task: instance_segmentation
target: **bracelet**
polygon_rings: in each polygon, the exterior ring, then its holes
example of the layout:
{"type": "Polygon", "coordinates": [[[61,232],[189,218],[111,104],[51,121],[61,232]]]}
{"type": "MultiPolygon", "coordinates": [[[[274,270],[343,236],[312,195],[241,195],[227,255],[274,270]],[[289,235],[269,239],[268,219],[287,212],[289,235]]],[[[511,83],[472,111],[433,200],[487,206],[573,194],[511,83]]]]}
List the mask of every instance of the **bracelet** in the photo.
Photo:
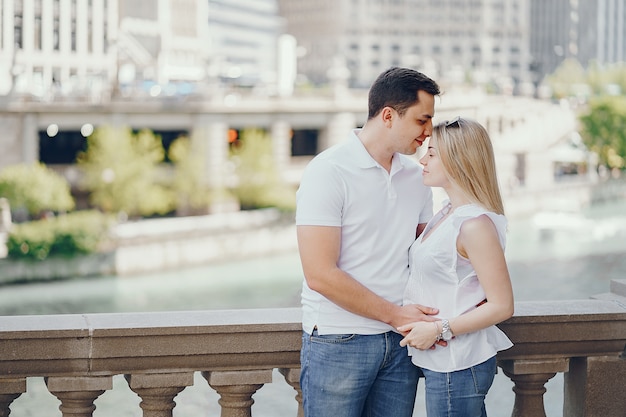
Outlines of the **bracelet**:
{"type": "Polygon", "coordinates": [[[436,332],[437,336],[436,341],[437,342],[441,340],[441,332],[439,330],[439,325],[438,327],[437,322],[433,322],[434,326],[435,324],[436,332]]]}

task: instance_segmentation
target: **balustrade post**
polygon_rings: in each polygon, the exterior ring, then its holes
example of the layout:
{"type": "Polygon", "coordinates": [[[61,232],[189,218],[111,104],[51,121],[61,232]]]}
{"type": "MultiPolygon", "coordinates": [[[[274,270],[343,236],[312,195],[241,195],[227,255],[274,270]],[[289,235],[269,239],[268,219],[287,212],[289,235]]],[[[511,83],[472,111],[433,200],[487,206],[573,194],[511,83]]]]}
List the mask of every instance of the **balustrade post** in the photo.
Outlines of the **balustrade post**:
{"type": "Polygon", "coordinates": [[[141,397],[140,407],[142,408],[144,417],[171,417],[176,403],[174,399],[184,388],[193,384],[193,372],[188,372],[184,373],[152,374],[140,374],[124,375],[132,391],[141,397]]]}
{"type": "Polygon", "coordinates": [[[26,392],[26,378],[2,378],[0,381],[0,417],[8,417],[11,411],[10,408],[11,403],[23,393],[26,392]]]}
{"type": "Polygon", "coordinates": [[[107,390],[112,389],[112,376],[103,376],[101,377],[49,377],[45,378],[45,382],[50,393],[51,393],[61,401],[59,408],[63,416],[91,417],[96,408],[94,401],[103,393],[107,390]]]}
{"type": "Polygon", "coordinates": [[[623,417],[626,412],[626,397],[624,393],[624,381],[626,381],[626,361],[617,357],[581,357],[572,359],[569,372],[564,375],[564,417],[583,417],[588,416],[623,417]]]}
{"type": "Polygon", "coordinates": [[[546,391],[545,385],[549,379],[555,376],[557,372],[567,372],[569,368],[569,359],[565,358],[556,358],[552,359],[524,360],[502,360],[497,363],[514,383],[513,391],[515,392],[515,399],[512,417],[525,417],[529,416],[538,417],[546,417],[543,395],[546,391]]]}
{"type": "Polygon", "coordinates": [[[300,368],[280,368],[279,371],[285,378],[288,384],[293,387],[296,392],[296,399],[298,403],[298,408],[297,417],[304,417],[302,402],[302,392],[300,386],[300,376],[301,372],[300,368]]]}
{"type": "Polygon", "coordinates": [[[267,370],[237,371],[208,371],[201,373],[212,388],[216,390],[220,396],[219,403],[221,407],[221,417],[251,417],[251,407],[254,403],[252,397],[254,393],[266,383],[272,382],[272,369],[267,370]]]}

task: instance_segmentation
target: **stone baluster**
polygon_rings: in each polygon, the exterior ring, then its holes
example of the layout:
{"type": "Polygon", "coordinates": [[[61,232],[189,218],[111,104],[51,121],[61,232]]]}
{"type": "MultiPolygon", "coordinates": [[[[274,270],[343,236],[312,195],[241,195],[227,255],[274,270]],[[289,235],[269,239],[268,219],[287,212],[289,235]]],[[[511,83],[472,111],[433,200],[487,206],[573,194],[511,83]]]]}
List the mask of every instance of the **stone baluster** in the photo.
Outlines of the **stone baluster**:
{"type": "Polygon", "coordinates": [[[112,376],[101,376],[99,377],[49,377],[45,378],[45,382],[49,391],[61,401],[59,409],[64,417],[70,416],[81,417],[91,417],[96,408],[94,401],[103,393],[107,390],[112,389],[112,376]]]}
{"type": "Polygon", "coordinates": [[[266,383],[272,382],[272,369],[267,370],[235,371],[212,371],[203,372],[202,374],[212,388],[216,390],[220,396],[219,403],[221,407],[221,417],[251,417],[251,407],[254,403],[252,397],[254,393],[266,383]]]}
{"type": "Polygon", "coordinates": [[[586,357],[572,358],[569,372],[564,375],[564,416],[569,417],[601,416],[606,417],[623,417],[626,413],[626,397],[624,393],[626,378],[626,358],[615,356],[601,356],[597,357],[586,357]]]}
{"type": "Polygon", "coordinates": [[[296,399],[298,403],[298,410],[297,417],[304,417],[304,414],[302,404],[302,392],[300,386],[300,368],[280,368],[279,371],[285,378],[288,384],[293,387],[296,392],[296,399]]]}
{"type": "Polygon", "coordinates": [[[10,407],[11,403],[23,393],[26,392],[26,378],[2,378],[0,381],[0,417],[8,417],[10,414],[10,407]]]}
{"type": "Polygon", "coordinates": [[[549,379],[555,376],[557,372],[567,372],[569,368],[569,358],[555,358],[551,359],[523,360],[502,360],[497,363],[502,368],[504,372],[514,383],[513,391],[515,392],[515,399],[512,417],[525,417],[529,416],[538,417],[546,417],[543,395],[546,391],[545,385],[549,379]]]}
{"type": "Polygon", "coordinates": [[[124,375],[132,391],[136,393],[141,398],[140,407],[142,408],[144,417],[171,417],[176,403],[174,399],[185,387],[193,385],[193,372],[188,372],[184,373],[143,374],[124,375]]]}

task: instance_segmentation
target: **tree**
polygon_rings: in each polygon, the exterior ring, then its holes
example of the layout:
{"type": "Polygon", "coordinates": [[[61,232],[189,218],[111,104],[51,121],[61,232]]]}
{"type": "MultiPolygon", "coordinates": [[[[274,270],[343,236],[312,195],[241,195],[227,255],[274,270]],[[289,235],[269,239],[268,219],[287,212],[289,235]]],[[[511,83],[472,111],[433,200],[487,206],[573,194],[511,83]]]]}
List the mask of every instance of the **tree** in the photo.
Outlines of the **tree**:
{"type": "Polygon", "coordinates": [[[23,209],[32,217],[36,217],[45,211],[62,212],[72,210],[75,204],[70,191],[70,186],[65,178],[48,168],[43,164],[38,162],[31,164],[19,164],[6,167],[0,174],[0,197],[8,198],[12,211],[23,209]]]}
{"type": "Polygon", "coordinates": [[[591,150],[598,154],[600,163],[612,168],[622,169],[626,167],[626,97],[622,96],[603,96],[591,100],[588,112],[579,117],[582,126],[581,135],[586,146],[591,150]]]}
{"type": "Polygon", "coordinates": [[[586,75],[584,69],[576,59],[565,59],[559,66],[555,71],[555,72],[547,77],[547,83],[552,89],[554,97],[558,99],[580,95],[582,86],[586,86],[586,75]]]}
{"type": "Polygon", "coordinates": [[[174,200],[172,194],[165,186],[157,183],[157,166],[163,161],[165,152],[160,139],[147,129],[134,134],[129,128],[100,127],[87,140],[87,150],[78,156],[77,161],[84,174],[83,187],[90,192],[90,202],[105,212],[122,212],[132,217],[168,213],[174,208],[174,200]]]}
{"type": "Polygon", "coordinates": [[[235,171],[239,182],[233,191],[240,201],[242,208],[252,208],[275,207],[285,210],[293,210],[295,206],[295,190],[283,182],[276,167],[272,152],[271,136],[259,129],[247,129],[241,132],[241,138],[231,152],[231,159],[235,165],[235,171]]]}
{"type": "Polygon", "coordinates": [[[189,138],[183,136],[176,139],[170,146],[168,152],[169,159],[175,163],[175,170],[174,181],[173,183],[177,201],[177,210],[179,213],[196,212],[203,212],[207,210],[209,203],[209,191],[205,183],[204,176],[204,160],[202,154],[193,149],[192,142],[189,138]]]}

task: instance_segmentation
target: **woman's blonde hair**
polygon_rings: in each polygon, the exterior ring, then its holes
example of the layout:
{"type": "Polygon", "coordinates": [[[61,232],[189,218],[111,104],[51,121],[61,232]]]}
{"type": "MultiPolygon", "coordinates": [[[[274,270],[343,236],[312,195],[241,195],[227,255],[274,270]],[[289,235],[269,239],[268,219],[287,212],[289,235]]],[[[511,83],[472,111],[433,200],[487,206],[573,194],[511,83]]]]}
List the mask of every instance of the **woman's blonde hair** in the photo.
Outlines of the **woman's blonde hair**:
{"type": "Polygon", "coordinates": [[[451,121],[443,122],[433,127],[432,137],[436,140],[439,156],[449,179],[460,187],[471,201],[499,214],[504,214],[504,209],[497,178],[495,160],[492,144],[488,133],[482,125],[475,121],[459,117],[451,121]]]}

